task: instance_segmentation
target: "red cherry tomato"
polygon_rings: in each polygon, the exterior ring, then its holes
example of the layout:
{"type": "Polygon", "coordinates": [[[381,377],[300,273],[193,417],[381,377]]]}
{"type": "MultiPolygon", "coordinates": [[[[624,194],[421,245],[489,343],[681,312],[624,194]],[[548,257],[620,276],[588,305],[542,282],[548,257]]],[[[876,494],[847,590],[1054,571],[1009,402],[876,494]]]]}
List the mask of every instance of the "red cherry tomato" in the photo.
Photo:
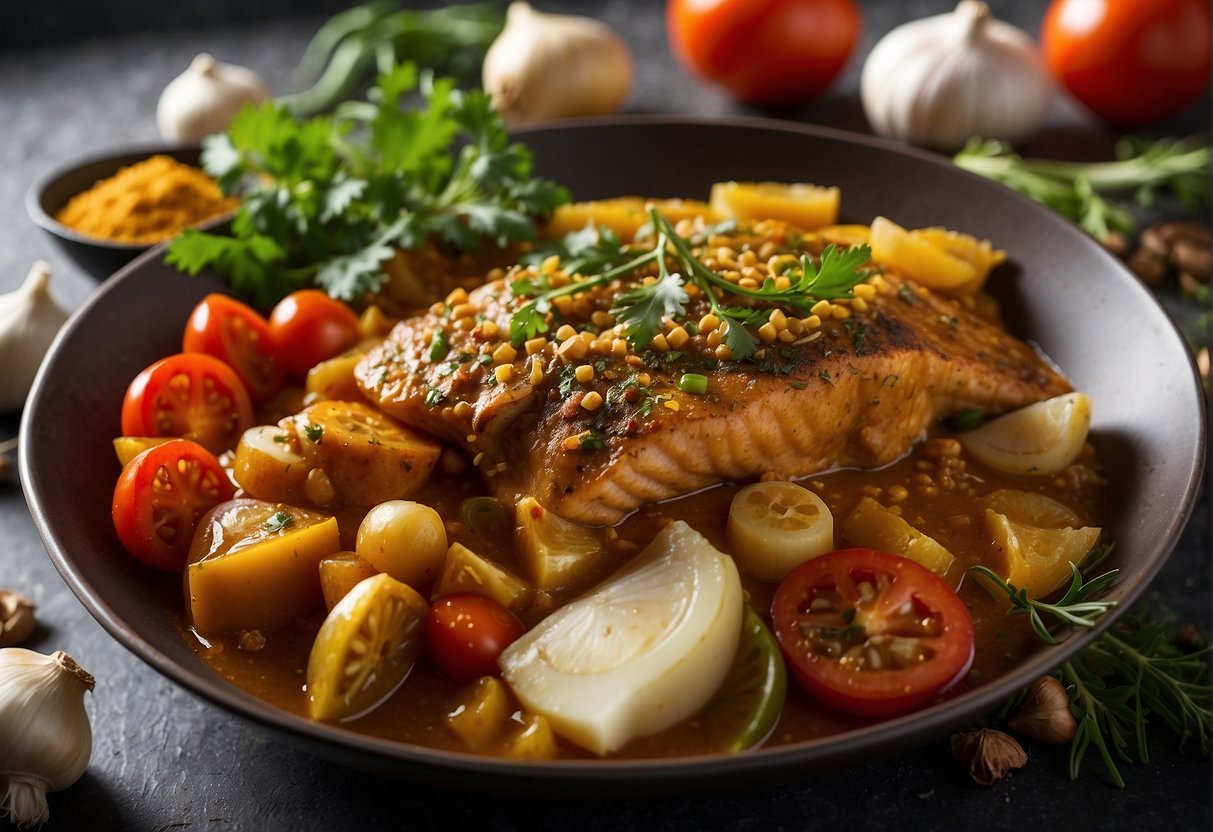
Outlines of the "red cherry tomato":
{"type": "Polygon", "coordinates": [[[291,376],[302,380],[312,367],[323,361],[336,356],[357,344],[361,337],[358,319],[348,306],[318,290],[302,290],[293,293],[279,302],[271,312],[269,324],[279,361],[291,376]]]}
{"type": "Polygon", "coordinates": [[[1210,11],[1208,0],[1053,0],[1044,17],[1041,34],[1043,56],[1053,77],[1087,107],[1109,122],[1123,128],[1138,127],[1174,115],[1199,98],[1208,85],[1210,65],[1210,11]]]}
{"type": "Polygon", "coordinates": [[[123,404],[121,422],[124,435],[156,437],[172,436],[194,440],[215,454],[233,448],[253,420],[252,404],[242,382],[228,365],[214,357],[199,353],[180,353],[155,362],[139,374],[129,385],[123,404]]]}
{"type": "Polygon", "coordinates": [[[761,106],[789,106],[804,103],[821,95],[841,72],[858,40],[863,26],[860,11],[853,0],[669,0],[667,7],[667,32],[674,55],[688,71],[727,88],[737,100],[761,106]]]}
{"type": "Polygon", "coordinates": [[[115,529],[122,544],[137,559],[158,569],[178,571],[184,568],[195,528],[201,516],[219,503],[232,499],[234,488],[215,456],[196,443],[186,440],[175,440],[149,448],[137,456],[124,468],[115,488],[112,505],[112,516],[115,529]]]}
{"type": "Polygon", "coordinates": [[[265,319],[250,307],[228,296],[213,293],[208,295],[196,306],[187,322],[183,338],[183,353],[203,353],[216,357],[230,366],[245,385],[254,403],[260,404],[271,400],[283,385],[283,372],[276,358],[269,326],[265,319]]]}
{"type": "Polygon", "coordinates": [[[826,704],[856,715],[884,718],[905,714],[927,706],[966,675],[974,657],[974,625],[968,610],[951,588],[930,571],[906,558],[872,549],[838,550],[810,560],[790,572],[777,589],[771,607],[773,628],[795,677],[806,691],[826,704]]]}
{"type": "Polygon", "coordinates": [[[482,676],[499,674],[498,658],[502,651],[525,632],[525,627],[512,613],[492,598],[470,593],[457,593],[443,596],[433,602],[425,623],[425,637],[430,654],[442,672],[454,682],[470,682],[482,676]]]}

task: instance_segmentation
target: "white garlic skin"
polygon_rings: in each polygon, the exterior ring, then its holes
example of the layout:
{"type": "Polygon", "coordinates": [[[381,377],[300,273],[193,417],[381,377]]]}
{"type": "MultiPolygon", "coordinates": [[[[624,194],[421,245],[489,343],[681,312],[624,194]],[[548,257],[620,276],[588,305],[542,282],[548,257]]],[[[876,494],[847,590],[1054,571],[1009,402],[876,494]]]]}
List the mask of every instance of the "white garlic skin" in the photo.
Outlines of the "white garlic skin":
{"type": "Polygon", "coordinates": [[[631,53],[624,41],[607,25],[597,20],[579,16],[546,14],[535,10],[527,3],[519,1],[509,5],[504,29],[488,50],[483,65],[483,85],[507,124],[515,125],[544,120],[610,114],[620,109],[630,90],[633,80],[633,63],[631,53]]]}
{"type": "Polygon", "coordinates": [[[156,118],[160,134],[166,142],[176,143],[197,141],[208,135],[226,130],[235,116],[245,104],[264,102],[269,96],[269,88],[257,74],[244,67],[218,62],[207,53],[197,55],[186,71],[169,83],[159,97],[156,118]]]}
{"type": "Polygon", "coordinates": [[[93,689],[95,679],[61,651],[49,656],[21,648],[0,648],[0,769],[0,818],[5,814],[19,827],[43,824],[50,818],[45,793],[61,790],[75,783],[87,768],[92,749],[92,733],[84,702],[84,693],[93,689]]]}
{"type": "Polygon", "coordinates": [[[68,315],[49,294],[50,266],[43,261],[37,261],[22,285],[15,291],[0,295],[0,412],[18,411],[23,405],[41,361],[59,329],[67,319],[68,315]]]}
{"type": "Polygon", "coordinates": [[[895,28],[875,45],[864,65],[860,85],[864,111],[873,129],[880,135],[944,151],[957,151],[973,136],[1014,142],[1031,136],[1043,122],[1052,100],[1053,86],[1033,40],[1022,30],[991,17],[987,4],[973,0],[962,0],[954,12],[920,19],[895,28]]]}

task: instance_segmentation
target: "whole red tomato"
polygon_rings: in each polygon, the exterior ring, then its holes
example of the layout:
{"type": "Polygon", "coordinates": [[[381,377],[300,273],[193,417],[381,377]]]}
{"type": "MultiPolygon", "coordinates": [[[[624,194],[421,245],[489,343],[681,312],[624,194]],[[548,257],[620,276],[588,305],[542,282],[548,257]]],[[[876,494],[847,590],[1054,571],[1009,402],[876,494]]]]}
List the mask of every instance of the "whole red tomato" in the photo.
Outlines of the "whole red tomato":
{"type": "Polygon", "coordinates": [[[805,103],[821,95],[841,72],[859,38],[862,27],[861,15],[854,0],[670,0],[667,6],[667,29],[671,46],[678,60],[692,73],[724,86],[739,100],[761,106],[787,106],[805,103]]]}
{"type": "Polygon", "coordinates": [[[269,328],[279,361],[289,375],[298,379],[304,378],[312,367],[321,362],[336,356],[358,343],[361,336],[358,318],[347,305],[318,290],[300,290],[289,295],[275,306],[269,318],[269,328]]]}
{"type": "Polygon", "coordinates": [[[496,662],[501,652],[525,632],[525,627],[511,612],[492,598],[470,593],[457,593],[440,597],[433,602],[426,620],[424,632],[431,657],[446,676],[456,682],[469,682],[486,675],[497,675],[500,671],[496,662]]]}
{"type": "Polygon", "coordinates": [[[1208,0],[1054,0],[1047,10],[1042,26],[1041,39],[1045,61],[1054,78],[1081,102],[1110,123],[1123,128],[1134,128],[1174,115],[1199,98],[1208,85],[1210,65],[1210,11],[1208,0]]]}

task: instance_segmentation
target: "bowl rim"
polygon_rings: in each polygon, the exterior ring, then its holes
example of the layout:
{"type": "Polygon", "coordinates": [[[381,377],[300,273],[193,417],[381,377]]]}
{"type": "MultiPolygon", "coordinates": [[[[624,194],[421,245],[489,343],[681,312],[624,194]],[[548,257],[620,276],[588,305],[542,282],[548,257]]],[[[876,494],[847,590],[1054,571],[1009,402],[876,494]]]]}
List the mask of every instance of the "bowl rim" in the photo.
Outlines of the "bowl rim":
{"type": "MultiPolygon", "coordinates": [[[[22,419],[19,464],[31,514],[48,553],[64,581],[103,628],[128,650],[181,687],[237,716],[304,744],[315,753],[367,768],[371,759],[387,767],[386,773],[436,782],[453,773],[472,778],[468,782],[485,789],[527,787],[549,792],[573,782],[615,794],[623,787],[641,788],[659,774],[661,783],[750,783],[757,775],[806,774],[862,760],[872,760],[924,744],[928,738],[968,724],[1004,700],[1009,693],[1052,670],[1106,631],[1143,593],[1171,554],[1196,505],[1206,460],[1207,414],[1193,355],[1183,349],[1198,402],[1199,428],[1191,466],[1179,506],[1166,520],[1163,546],[1154,548],[1152,560],[1120,597],[1120,603],[1088,629],[1066,633],[1056,645],[1043,645],[1033,655],[993,681],[906,716],[807,741],[755,749],[739,755],[713,754],[647,759],[599,759],[520,762],[432,748],[365,735],[290,714],[244,692],[213,672],[194,672],[143,640],[73,567],[67,549],[50,521],[53,503],[32,461],[37,455],[28,428],[50,383],[49,360],[40,366],[22,419]]],[[[1065,226],[1076,244],[1093,246],[1110,267],[1126,273],[1123,266],[1074,224],[1016,192],[952,165],[947,157],[839,129],[759,118],[642,115],[616,116],[538,124],[515,132],[523,140],[531,132],[558,130],[571,132],[598,127],[671,126],[754,128],[857,144],[882,152],[913,157],[996,190],[1000,199],[1020,200],[1053,223],[1065,226]]],[[[162,255],[166,242],[144,252],[100,285],[63,327],[46,355],[54,356],[61,345],[126,277],[162,255]]],[[[1179,328],[1145,288],[1135,281],[1130,284],[1166,321],[1170,335],[1183,344],[1179,328]]]]}
{"type": "MultiPolygon", "coordinates": [[[[108,176],[114,175],[118,169],[158,155],[172,155],[176,153],[201,153],[201,144],[187,144],[173,145],[158,144],[132,145],[119,149],[91,154],[83,158],[63,163],[47,170],[36,177],[25,193],[25,204],[27,215],[39,227],[45,231],[73,243],[116,252],[135,254],[144,252],[158,244],[150,243],[126,243],[90,236],[60,223],[42,204],[46,191],[61,180],[86,167],[112,162],[116,167],[108,176]]],[[[220,218],[225,220],[231,216],[229,211],[220,218]]],[[[207,224],[217,220],[213,217],[207,224]]]]}

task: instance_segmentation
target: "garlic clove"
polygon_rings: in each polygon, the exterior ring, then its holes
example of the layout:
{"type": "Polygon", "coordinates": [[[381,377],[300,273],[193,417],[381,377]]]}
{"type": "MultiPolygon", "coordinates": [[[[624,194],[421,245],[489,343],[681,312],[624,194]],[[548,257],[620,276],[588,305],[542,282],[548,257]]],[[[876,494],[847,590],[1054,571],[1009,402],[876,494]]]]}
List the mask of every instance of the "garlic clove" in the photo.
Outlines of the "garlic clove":
{"type": "Polygon", "coordinates": [[[50,816],[45,793],[64,789],[76,782],[87,767],[92,752],[92,733],[84,702],[84,694],[94,689],[95,679],[61,650],[49,656],[20,648],[0,648],[0,725],[4,726],[4,740],[0,747],[0,817],[5,813],[19,827],[44,824],[50,816]]]}
{"type": "Polygon", "coordinates": [[[169,83],[161,94],[157,107],[157,124],[162,137],[169,143],[196,141],[208,135],[226,130],[234,117],[246,104],[257,104],[269,98],[269,88],[257,74],[244,67],[218,62],[210,54],[203,53],[196,56],[186,71],[169,83]]]}
{"type": "Polygon", "coordinates": [[[606,24],[591,18],[538,12],[527,3],[520,0],[509,5],[504,29],[486,53],[483,68],[483,85],[506,122],[513,125],[543,120],[608,114],[618,110],[626,98],[633,81],[632,55],[624,41],[606,24]]]}
{"type": "Polygon", "coordinates": [[[963,0],[952,13],[918,19],[894,29],[877,43],[865,63],[861,77],[861,96],[865,112],[873,129],[881,135],[942,150],[957,150],[974,135],[1011,141],[1024,139],[1040,128],[1052,100],[1052,83],[1032,39],[1020,29],[993,18],[986,4],[975,0],[963,0]]]}
{"type": "Polygon", "coordinates": [[[0,648],[10,647],[19,645],[31,635],[36,627],[35,608],[34,602],[17,592],[0,588],[0,648]]]}
{"type": "Polygon", "coordinates": [[[0,412],[14,411],[22,407],[42,359],[68,315],[54,300],[49,293],[50,265],[40,260],[35,262],[23,284],[16,290],[0,296],[0,368],[0,412]]]}

